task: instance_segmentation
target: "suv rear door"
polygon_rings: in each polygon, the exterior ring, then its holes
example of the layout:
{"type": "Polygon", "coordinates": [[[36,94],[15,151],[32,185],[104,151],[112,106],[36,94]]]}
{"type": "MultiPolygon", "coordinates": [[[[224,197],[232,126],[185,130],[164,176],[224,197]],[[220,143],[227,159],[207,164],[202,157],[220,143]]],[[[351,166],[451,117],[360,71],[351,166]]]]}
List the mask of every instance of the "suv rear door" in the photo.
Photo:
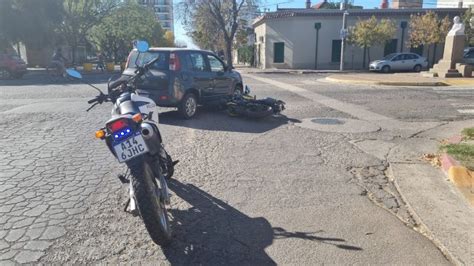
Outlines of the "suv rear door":
{"type": "Polygon", "coordinates": [[[136,70],[135,63],[141,66],[160,56],[160,59],[155,63],[152,66],[138,86],[139,90],[145,90],[156,103],[160,95],[166,95],[168,91],[170,80],[171,71],[169,69],[169,51],[155,51],[151,50],[147,52],[140,54],[137,61],[138,52],[133,50],[130,55],[129,60],[127,68],[124,72],[124,74],[129,75],[134,75],[134,71],[136,70]]]}
{"type": "Polygon", "coordinates": [[[233,79],[226,73],[225,64],[216,56],[212,54],[207,53],[206,58],[209,64],[213,81],[212,85],[214,88],[214,94],[218,97],[229,94],[231,92],[231,88],[233,84],[233,79]]]}
{"type": "Polygon", "coordinates": [[[212,76],[208,65],[203,53],[196,51],[189,51],[186,56],[186,60],[188,63],[187,67],[190,72],[190,77],[192,80],[193,88],[201,92],[200,99],[202,101],[206,101],[213,97],[212,76]]]}

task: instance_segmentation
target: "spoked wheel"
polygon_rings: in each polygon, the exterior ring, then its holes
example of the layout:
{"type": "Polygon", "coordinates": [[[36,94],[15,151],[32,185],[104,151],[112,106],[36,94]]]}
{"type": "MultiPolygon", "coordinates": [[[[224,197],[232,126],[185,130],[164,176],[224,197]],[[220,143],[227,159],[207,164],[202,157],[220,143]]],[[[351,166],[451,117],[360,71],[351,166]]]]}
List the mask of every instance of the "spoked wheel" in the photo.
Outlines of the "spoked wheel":
{"type": "Polygon", "coordinates": [[[171,231],[168,214],[166,208],[163,190],[168,188],[162,187],[157,183],[152,169],[148,162],[142,156],[127,163],[130,169],[132,185],[134,190],[135,197],[140,215],[150,236],[155,243],[162,246],[169,244],[171,237],[171,231]]]}
{"type": "Polygon", "coordinates": [[[189,119],[193,117],[196,113],[197,109],[197,100],[196,96],[192,93],[187,93],[183,98],[179,106],[178,105],[178,110],[185,119],[189,119]]]}
{"type": "Polygon", "coordinates": [[[11,74],[7,69],[1,68],[0,71],[0,79],[9,79],[11,78],[11,74]]]}

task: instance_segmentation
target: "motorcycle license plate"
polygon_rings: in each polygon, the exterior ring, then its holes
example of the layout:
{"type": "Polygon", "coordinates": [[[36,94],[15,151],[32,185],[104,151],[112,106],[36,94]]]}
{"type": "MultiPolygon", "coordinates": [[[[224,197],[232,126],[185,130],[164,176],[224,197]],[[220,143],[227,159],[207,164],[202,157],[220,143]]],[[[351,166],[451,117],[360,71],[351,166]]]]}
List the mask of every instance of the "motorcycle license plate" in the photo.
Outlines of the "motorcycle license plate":
{"type": "Polygon", "coordinates": [[[138,132],[133,136],[124,140],[119,143],[114,145],[114,149],[118,159],[119,163],[125,162],[144,153],[148,152],[148,148],[140,132],[138,132]]]}

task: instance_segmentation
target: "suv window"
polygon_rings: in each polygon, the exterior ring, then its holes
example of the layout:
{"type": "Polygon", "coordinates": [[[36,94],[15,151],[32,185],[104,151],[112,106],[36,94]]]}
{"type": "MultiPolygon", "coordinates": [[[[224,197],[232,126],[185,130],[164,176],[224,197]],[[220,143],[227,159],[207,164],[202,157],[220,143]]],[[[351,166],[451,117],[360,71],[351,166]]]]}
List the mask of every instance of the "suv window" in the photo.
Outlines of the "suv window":
{"type": "Polygon", "coordinates": [[[128,68],[129,67],[133,68],[135,67],[135,63],[136,61],[139,66],[142,66],[147,63],[156,58],[159,57],[158,61],[153,64],[152,69],[161,70],[167,70],[169,69],[169,65],[168,61],[169,53],[164,51],[151,51],[144,53],[140,53],[140,54],[137,61],[138,52],[137,51],[133,51],[130,57],[129,64],[128,68]]]}
{"type": "Polygon", "coordinates": [[[206,63],[202,54],[198,52],[192,52],[188,54],[188,60],[193,71],[207,71],[207,68],[206,63]]]}
{"type": "Polygon", "coordinates": [[[207,58],[208,58],[212,73],[213,72],[223,72],[224,70],[224,66],[221,61],[214,56],[215,55],[209,55],[208,53],[207,58]]]}

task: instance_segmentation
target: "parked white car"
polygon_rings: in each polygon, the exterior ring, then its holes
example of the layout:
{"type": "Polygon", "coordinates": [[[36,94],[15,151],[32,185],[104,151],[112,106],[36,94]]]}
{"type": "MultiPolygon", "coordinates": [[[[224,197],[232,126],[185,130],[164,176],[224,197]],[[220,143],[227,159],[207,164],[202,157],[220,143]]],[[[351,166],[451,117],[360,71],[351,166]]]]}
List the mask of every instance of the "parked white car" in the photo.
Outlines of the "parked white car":
{"type": "Polygon", "coordinates": [[[369,68],[370,71],[377,71],[386,73],[390,72],[403,71],[411,71],[420,72],[424,68],[428,67],[428,63],[427,59],[416,54],[412,53],[392,53],[379,60],[374,61],[370,63],[369,68]]]}

